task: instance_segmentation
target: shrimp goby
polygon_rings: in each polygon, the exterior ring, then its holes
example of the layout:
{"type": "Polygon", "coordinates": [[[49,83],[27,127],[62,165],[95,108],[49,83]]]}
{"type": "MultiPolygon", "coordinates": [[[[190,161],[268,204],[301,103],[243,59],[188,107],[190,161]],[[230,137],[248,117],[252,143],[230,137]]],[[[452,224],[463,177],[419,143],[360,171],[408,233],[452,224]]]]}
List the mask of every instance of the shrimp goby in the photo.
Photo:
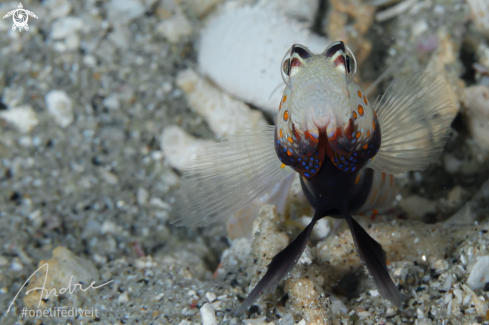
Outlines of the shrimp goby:
{"type": "Polygon", "coordinates": [[[386,263],[386,255],[382,248],[353,218],[352,214],[381,207],[389,203],[395,195],[392,175],[412,170],[423,170],[436,159],[443,148],[450,131],[450,124],[455,114],[450,110],[446,85],[435,76],[428,73],[417,74],[406,80],[393,83],[382,97],[372,104],[354,79],[357,68],[354,55],[344,43],[340,41],[332,44],[322,53],[315,55],[302,45],[294,44],[282,59],[281,72],[286,85],[277,113],[276,126],[244,131],[217,144],[196,160],[185,174],[182,188],[177,199],[175,214],[177,225],[206,225],[226,218],[252,201],[264,195],[280,180],[294,172],[300,173],[302,190],[316,212],[309,225],[283,250],[273,258],[266,273],[236,312],[241,313],[261,295],[268,295],[284,277],[293,269],[303,252],[315,223],[325,216],[344,218],[349,225],[357,252],[366,266],[382,296],[399,305],[404,298],[389,275],[386,263]]]}

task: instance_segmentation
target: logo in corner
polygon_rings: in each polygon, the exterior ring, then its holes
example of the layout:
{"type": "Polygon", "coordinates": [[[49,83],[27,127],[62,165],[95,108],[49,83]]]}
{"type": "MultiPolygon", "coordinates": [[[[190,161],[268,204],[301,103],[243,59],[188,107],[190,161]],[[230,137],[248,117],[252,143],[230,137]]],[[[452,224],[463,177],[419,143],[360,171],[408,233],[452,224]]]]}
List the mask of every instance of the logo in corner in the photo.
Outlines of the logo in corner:
{"type": "Polygon", "coordinates": [[[19,2],[18,9],[13,10],[9,12],[5,15],[4,14],[3,19],[13,16],[13,21],[12,30],[15,31],[17,27],[21,32],[24,28],[27,32],[29,29],[29,27],[27,23],[28,21],[28,16],[38,19],[38,17],[32,12],[28,10],[23,9],[23,5],[19,2]]]}

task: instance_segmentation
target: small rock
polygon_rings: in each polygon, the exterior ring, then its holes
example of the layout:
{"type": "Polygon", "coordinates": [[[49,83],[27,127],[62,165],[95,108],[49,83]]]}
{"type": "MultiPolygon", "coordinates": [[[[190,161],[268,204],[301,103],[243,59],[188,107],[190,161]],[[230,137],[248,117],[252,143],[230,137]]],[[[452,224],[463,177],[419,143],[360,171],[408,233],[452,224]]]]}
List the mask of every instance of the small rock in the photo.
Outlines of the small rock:
{"type": "Polygon", "coordinates": [[[217,299],[217,297],[214,293],[210,292],[207,292],[206,295],[207,300],[211,303],[217,299]]]}
{"type": "Polygon", "coordinates": [[[174,16],[161,22],[161,23],[157,25],[156,30],[158,32],[168,39],[169,42],[174,43],[178,42],[182,37],[190,35],[193,31],[191,23],[189,21],[181,11],[182,10],[177,10],[174,16]]]}
{"type": "Polygon", "coordinates": [[[64,128],[71,124],[74,119],[74,115],[72,107],[72,102],[70,98],[66,92],[62,90],[52,90],[45,96],[45,100],[48,111],[52,114],[56,122],[60,127],[64,128]]]}
{"type": "Polygon", "coordinates": [[[29,133],[39,122],[38,118],[36,113],[30,105],[15,107],[5,111],[0,111],[0,117],[15,127],[22,133],[29,133]]]}
{"type": "Polygon", "coordinates": [[[483,150],[489,151],[489,127],[488,129],[489,121],[489,87],[484,85],[478,85],[476,86],[472,86],[465,89],[465,96],[464,100],[469,130],[472,136],[483,150]]]}
{"type": "Polygon", "coordinates": [[[218,322],[215,314],[215,310],[213,306],[209,303],[205,303],[200,309],[200,312],[202,320],[202,325],[218,325],[218,322]]]}
{"type": "Polygon", "coordinates": [[[69,16],[67,17],[59,18],[52,23],[50,37],[53,40],[62,40],[75,33],[83,28],[83,22],[82,18],[69,16]]]}
{"type": "Polygon", "coordinates": [[[401,208],[407,215],[409,220],[422,220],[425,215],[429,213],[433,213],[436,212],[436,202],[431,201],[422,197],[415,195],[409,197],[403,198],[400,202],[399,200],[399,205],[401,208]]]}
{"type": "Polygon", "coordinates": [[[172,209],[170,204],[167,203],[163,201],[160,198],[154,197],[152,199],[151,197],[149,204],[155,207],[157,207],[165,210],[169,210],[170,211],[172,209]]]}
{"type": "MultiPolygon", "coordinates": [[[[41,268],[29,282],[28,290],[35,288],[43,287],[49,291],[55,288],[58,293],[62,288],[66,288],[71,283],[72,289],[74,284],[79,283],[84,283],[83,288],[87,287],[94,281],[99,280],[99,275],[97,270],[90,261],[76,255],[66,248],[60,246],[53,250],[53,254],[51,259],[47,261],[43,260],[39,261],[39,267],[48,264],[49,272],[47,267],[41,268]]],[[[52,304],[53,302],[49,300],[47,301],[41,300],[41,295],[44,292],[40,290],[33,290],[30,294],[25,296],[23,301],[27,308],[38,308],[38,305],[41,301],[41,307],[46,308],[48,303],[52,304]]],[[[65,297],[67,300],[78,301],[80,295],[86,295],[96,291],[92,289],[84,291],[78,289],[72,294],[66,294],[65,297]]],[[[94,286],[101,284],[96,282],[94,286]]]]}
{"type": "Polygon", "coordinates": [[[110,109],[119,109],[120,107],[119,99],[118,98],[116,95],[113,94],[108,96],[102,101],[102,104],[106,107],[110,109]]]}
{"type": "Polygon", "coordinates": [[[146,189],[142,188],[138,188],[137,193],[137,203],[140,205],[146,205],[148,201],[149,195],[148,191],[146,189]]]}
{"type": "Polygon", "coordinates": [[[111,0],[107,5],[108,15],[110,20],[115,24],[126,24],[130,21],[143,15],[146,10],[145,6],[138,0],[111,0]]]}
{"type": "Polygon", "coordinates": [[[70,12],[72,8],[71,3],[67,0],[47,0],[42,2],[42,5],[46,7],[46,12],[49,14],[48,19],[52,20],[63,17],[67,16],[70,12]]]}
{"type": "Polygon", "coordinates": [[[479,259],[473,267],[468,278],[467,283],[469,287],[473,290],[480,289],[478,288],[483,288],[486,283],[489,282],[489,256],[483,256],[479,258],[479,259]]]}
{"type": "Polygon", "coordinates": [[[118,301],[118,303],[122,304],[125,303],[129,302],[129,297],[127,291],[123,293],[119,296],[118,301]]]}
{"type": "Polygon", "coordinates": [[[116,185],[118,182],[118,177],[114,174],[108,171],[104,168],[103,167],[99,167],[98,169],[99,175],[105,182],[111,185],[116,185]]]}

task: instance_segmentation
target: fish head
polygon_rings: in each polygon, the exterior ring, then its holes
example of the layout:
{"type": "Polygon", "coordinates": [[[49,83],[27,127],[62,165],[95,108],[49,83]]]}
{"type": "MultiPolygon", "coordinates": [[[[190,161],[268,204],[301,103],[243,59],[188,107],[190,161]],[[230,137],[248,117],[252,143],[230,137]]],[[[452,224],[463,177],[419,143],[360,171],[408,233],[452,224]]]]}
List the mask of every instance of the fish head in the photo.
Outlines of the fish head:
{"type": "MultiPolygon", "coordinates": [[[[349,172],[357,170],[365,163],[367,159],[357,159],[358,154],[365,158],[369,155],[373,156],[378,148],[371,148],[365,151],[364,146],[368,145],[375,133],[372,129],[377,127],[375,113],[372,108],[366,106],[366,96],[357,97],[361,92],[360,87],[353,81],[357,68],[356,60],[353,52],[341,41],[333,43],[321,53],[316,55],[302,45],[294,44],[286,54],[281,64],[281,72],[286,86],[280,103],[276,121],[276,139],[275,146],[277,154],[282,163],[292,167],[308,179],[314,177],[326,156],[339,168],[347,166],[345,171],[349,172]],[[341,164],[342,155],[349,159],[355,152],[356,166],[341,164]]],[[[380,147],[380,133],[378,133],[378,144],[380,147]]]]}

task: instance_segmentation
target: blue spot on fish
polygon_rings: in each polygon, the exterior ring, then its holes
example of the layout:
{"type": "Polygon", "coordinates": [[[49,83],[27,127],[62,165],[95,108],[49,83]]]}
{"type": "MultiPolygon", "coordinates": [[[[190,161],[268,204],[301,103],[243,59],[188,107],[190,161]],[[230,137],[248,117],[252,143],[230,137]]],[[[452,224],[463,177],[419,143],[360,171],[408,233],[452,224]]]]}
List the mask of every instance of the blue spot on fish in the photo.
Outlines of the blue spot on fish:
{"type": "Polygon", "coordinates": [[[310,177],[310,174],[306,173],[303,174],[307,177],[310,177]]]}
{"type": "Polygon", "coordinates": [[[316,170],[312,169],[311,168],[311,173],[315,174],[316,172],[316,170]]]}

